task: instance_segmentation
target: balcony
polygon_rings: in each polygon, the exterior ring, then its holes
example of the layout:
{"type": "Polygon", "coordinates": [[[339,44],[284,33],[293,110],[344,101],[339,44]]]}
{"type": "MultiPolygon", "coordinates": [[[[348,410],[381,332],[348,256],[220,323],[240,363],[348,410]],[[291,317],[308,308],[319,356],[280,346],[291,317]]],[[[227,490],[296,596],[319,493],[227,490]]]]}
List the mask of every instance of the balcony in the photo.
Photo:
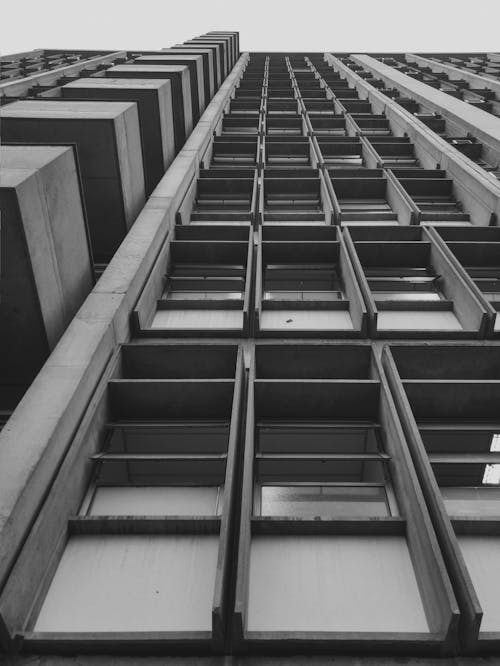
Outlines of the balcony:
{"type": "Polygon", "coordinates": [[[335,227],[264,226],[259,233],[259,248],[257,258],[256,296],[256,324],[259,336],[283,335],[290,336],[350,337],[363,334],[366,314],[353,269],[342,239],[335,227]]]}
{"type": "Polygon", "coordinates": [[[273,650],[290,640],[293,651],[358,651],[366,646],[371,652],[399,651],[410,645],[429,652],[449,649],[457,635],[457,607],[416,478],[399,422],[394,418],[387,387],[369,347],[358,345],[269,345],[257,345],[251,368],[245,443],[245,459],[234,626],[238,649],[249,651],[273,650]],[[378,600],[384,598],[383,613],[378,600]]]}
{"type": "Polygon", "coordinates": [[[190,222],[202,223],[221,222],[254,222],[257,200],[257,171],[253,169],[241,168],[221,168],[200,170],[199,178],[194,178],[184,197],[177,214],[177,221],[181,224],[186,224],[190,222]]]}
{"type": "Polygon", "coordinates": [[[279,168],[269,168],[264,171],[263,185],[260,191],[260,209],[262,217],[262,223],[279,222],[302,224],[307,222],[330,224],[332,211],[323,176],[317,169],[303,168],[279,168]]]}
{"type": "Polygon", "coordinates": [[[500,265],[500,229],[491,227],[441,227],[434,231],[469,277],[469,285],[476,295],[489,315],[489,321],[487,329],[487,337],[497,337],[500,332],[500,265]]]}
{"type": "Polygon", "coordinates": [[[455,265],[426,229],[407,227],[351,227],[344,232],[346,241],[367,307],[370,317],[370,334],[374,337],[464,337],[475,338],[484,336],[488,318],[487,312],[468,285],[463,269],[455,265]]]}
{"type": "Polygon", "coordinates": [[[49,518],[56,537],[36,555],[44,584],[30,584],[29,605],[18,595],[19,610],[27,616],[22,628],[25,645],[35,651],[54,649],[63,634],[65,645],[76,652],[99,651],[104,643],[114,651],[129,651],[144,645],[164,650],[221,649],[224,641],[224,618],[228,611],[222,591],[228,582],[235,491],[242,376],[241,355],[236,346],[164,345],[125,345],[115,361],[103,395],[99,397],[100,425],[78,450],[79,467],[63,470],[55,485],[66,501],[54,502],[42,522],[49,518]]]}
{"type": "Polygon", "coordinates": [[[470,224],[470,215],[464,212],[462,202],[458,199],[454,182],[451,178],[446,178],[446,172],[438,169],[433,171],[427,170],[414,170],[411,174],[394,170],[393,172],[418,209],[420,222],[425,222],[430,224],[457,223],[470,224]]]}
{"type": "Polygon", "coordinates": [[[500,348],[496,345],[470,345],[428,344],[424,346],[392,345],[384,350],[383,361],[419,478],[460,607],[461,617],[460,643],[465,653],[484,653],[497,649],[500,637],[497,558],[500,540],[499,435],[498,402],[500,395],[500,348]]]}
{"type": "Polygon", "coordinates": [[[248,334],[251,290],[252,243],[249,226],[190,225],[176,227],[174,239],[167,242],[157,261],[152,273],[143,290],[133,313],[136,335],[162,337],[195,335],[204,337],[217,335],[222,336],[239,336],[248,334]]]}

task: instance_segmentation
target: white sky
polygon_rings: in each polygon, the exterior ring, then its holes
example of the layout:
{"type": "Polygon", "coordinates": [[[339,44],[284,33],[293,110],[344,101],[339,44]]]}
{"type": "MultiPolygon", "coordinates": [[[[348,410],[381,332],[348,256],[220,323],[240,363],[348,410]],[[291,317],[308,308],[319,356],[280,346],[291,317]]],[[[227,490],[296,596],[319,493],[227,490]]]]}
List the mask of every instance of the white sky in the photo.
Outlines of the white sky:
{"type": "Polygon", "coordinates": [[[500,51],[500,0],[301,0],[150,0],[0,0],[0,53],[6,54],[38,48],[115,49],[158,49],[178,43],[210,30],[239,30],[241,50],[390,51],[500,51]]]}

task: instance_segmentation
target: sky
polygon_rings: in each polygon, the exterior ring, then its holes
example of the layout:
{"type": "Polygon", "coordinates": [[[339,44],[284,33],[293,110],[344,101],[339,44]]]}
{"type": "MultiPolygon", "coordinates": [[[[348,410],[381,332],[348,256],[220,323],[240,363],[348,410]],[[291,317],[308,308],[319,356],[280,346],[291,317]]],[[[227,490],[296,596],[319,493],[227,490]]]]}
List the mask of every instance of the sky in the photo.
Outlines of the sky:
{"type": "Polygon", "coordinates": [[[301,0],[146,0],[15,0],[0,0],[0,53],[4,55],[39,48],[64,48],[106,50],[153,50],[174,45],[210,30],[239,30],[241,50],[296,51],[500,51],[500,0],[301,0]]]}

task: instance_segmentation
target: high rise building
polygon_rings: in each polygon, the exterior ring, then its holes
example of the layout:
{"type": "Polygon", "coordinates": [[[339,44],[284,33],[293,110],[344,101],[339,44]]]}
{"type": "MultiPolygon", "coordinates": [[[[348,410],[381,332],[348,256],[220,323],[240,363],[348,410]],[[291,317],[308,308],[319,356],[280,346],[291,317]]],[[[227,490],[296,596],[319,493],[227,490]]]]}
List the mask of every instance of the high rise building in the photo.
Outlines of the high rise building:
{"type": "Polygon", "coordinates": [[[220,30],[156,52],[37,51],[2,57],[0,71],[1,338],[0,529],[0,643],[5,664],[178,664],[186,666],[276,666],[284,664],[454,664],[497,663],[500,651],[500,228],[500,54],[240,53],[238,33],[220,30]]]}

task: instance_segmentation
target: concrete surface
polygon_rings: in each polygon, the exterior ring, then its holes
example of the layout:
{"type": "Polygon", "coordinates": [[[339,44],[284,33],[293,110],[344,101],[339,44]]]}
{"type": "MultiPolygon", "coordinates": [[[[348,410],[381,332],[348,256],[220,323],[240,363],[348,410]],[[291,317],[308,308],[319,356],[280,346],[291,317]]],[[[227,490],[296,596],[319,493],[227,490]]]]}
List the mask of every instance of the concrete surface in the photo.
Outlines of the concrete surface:
{"type": "Polygon", "coordinates": [[[148,196],[161,178],[175,156],[171,82],[153,79],[118,79],[93,77],[71,82],[61,88],[62,97],[66,99],[80,99],[136,102],[138,109],[142,143],[146,191],[148,196]]]}
{"type": "Polygon", "coordinates": [[[2,138],[3,142],[76,145],[90,230],[94,259],[98,261],[108,261],[113,255],[144,204],[145,198],[143,165],[137,105],[133,103],[115,102],[40,101],[30,100],[15,102],[0,108],[0,119],[2,126],[2,138]]]}
{"type": "Polygon", "coordinates": [[[0,406],[14,405],[33,379],[93,286],[92,258],[74,154],[72,147],[3,146],[0,150],[0,193],[2,266],[2,289],[0,305],[0,338],[2,353],[0,357],[0,406]]]}

